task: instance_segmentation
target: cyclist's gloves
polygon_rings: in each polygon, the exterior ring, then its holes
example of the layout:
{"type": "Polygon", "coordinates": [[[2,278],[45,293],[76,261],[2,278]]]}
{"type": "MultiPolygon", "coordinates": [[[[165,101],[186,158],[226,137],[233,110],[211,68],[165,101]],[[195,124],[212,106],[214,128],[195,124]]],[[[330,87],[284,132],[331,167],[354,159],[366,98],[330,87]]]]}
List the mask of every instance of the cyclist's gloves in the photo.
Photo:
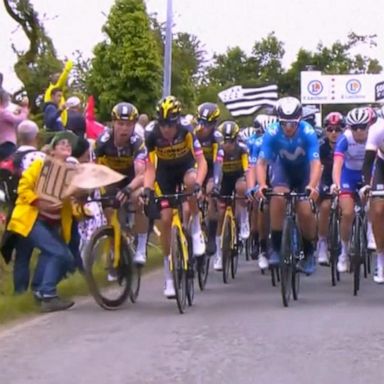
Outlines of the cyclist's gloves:
{"type": "Polygon", "coordinates": [[[371,186],[370,185],[366,185],[364,186],[360,189],[358,193],[359,193],[360,200],[361,198],[362,200],[366,198],[368,194],[371,190],[371,186]]]}
{"type": "Polygon", "coordinates": [[[201,192],[202,189],[200,184],[199,183],[195,183],[193,188],[193,192],[196,196],[197,195],[201,192]]]}
{"type": "Polygon", "coordinates": [[[211,192],[211,196],[215,198],[219,197],[220,195],[220,186],[216,185],[214,185],[211,192]]]}
{"type": "Polygon", "coordinates": [[[149,188],[144,188],[141,194],[141,197],[145,205],[148,205],[150,201],[151,198],[154,194],[153,190],[149,188]]]}
{"type": "Polygon", "coordinates": [[[257,194],[258,188],[256,185],[255,187],[249,188],[246,190],[245,196],[250,200],[252,200],[255,196],[256,192],[257,194]]]}

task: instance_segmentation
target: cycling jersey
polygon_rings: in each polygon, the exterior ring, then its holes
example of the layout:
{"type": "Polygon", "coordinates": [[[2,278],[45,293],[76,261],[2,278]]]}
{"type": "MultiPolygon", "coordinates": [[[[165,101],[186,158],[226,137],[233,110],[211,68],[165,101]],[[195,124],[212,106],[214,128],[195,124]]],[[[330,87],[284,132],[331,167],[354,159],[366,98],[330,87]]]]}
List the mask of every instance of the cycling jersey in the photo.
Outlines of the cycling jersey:
{"type": "Polygon", "coordinates": [[[328,138],[325,138],[323,144],[321,144],[320,149],[320,160],[323,167],[322,175],[321,180],[321,185],[324,186],[328,186],[328,187],[332,185],[332,173],[333,167],[334,149],[330,144],[328,138]]]}
{"type": "Polygon", "coordinates": [[[344,161],[341,176],[341,191],[343,192],[354,193],[358,187],[362,180],[362,170],[365,153],[365,143],[359,143],[355,141],[351,130],[346,130],[338,139],[335,148],[334,157],[343,157],[344,161]]]}
{"type": "Polygon", "coordinates": [[[365,150],[376,151],[377,151],[377,156],[383,160],[384,160],[384,120],[380,118],[369,128],[368,136],[365,148],[365,150]]]}
{"type": "Polygon", "coordinates": [[[210,134],[205,137],[201,137],[197,132],[197,137],[199,141],[202,148],[203,153],[208,165],[208,170],[206,179],[210,179],[213,175],[214,162],[217,156],[219,149],[222,144],[222,137],[216,130],[212,130],[210,134]]]}
{"type": "Polygon", "coordinates": [[[293,137],[288,137],[284,134],[283,130],[278,122],[273,124],[268,127],[264,135],[259,157],[266,160],[271,161],[278,159],[283,167],[296,170],[304,165],[308,165],[313,160],[319,160],[319,146],[316,134],[313,128],[307,123],[301,120],[298,125],[297,130],[293,137]]]}
{"type": "Polygon", "coordinates": [[[147,157],[147,151],[142,139],[139,135],[133,133],[128,142],[124,147],[116,147],[112,131],[105,131],[97,141],[96,144],[95,152],[97,163],[105,165],[114,170],[126,176],[131,180],[135,176],[134,169],[134,162],[145,162],[147,157]]]}
{"type": "Polygon", "coordinates": [[[259,156],[263,141],[263,136],[260,136],[254,135],[247,140],[247,145],[249,153],[249,163],[251,166],[255,166],[257,162],[257,160],[259,156]]]}
{"type": "Polygon", "coordinates": [[[145,143],[148,150],[149,160],[159,168],[166,166],[167,168],[180,165],[187,163],[193,164],[197,156],[202,156],[203,152],[200,144],[193,131],[193,127],[181,121],[178,125],[176,137],[170,142],[162,136],[158,123],[156,123],[146,128],[145,134],[146,136],[145,143]]]}

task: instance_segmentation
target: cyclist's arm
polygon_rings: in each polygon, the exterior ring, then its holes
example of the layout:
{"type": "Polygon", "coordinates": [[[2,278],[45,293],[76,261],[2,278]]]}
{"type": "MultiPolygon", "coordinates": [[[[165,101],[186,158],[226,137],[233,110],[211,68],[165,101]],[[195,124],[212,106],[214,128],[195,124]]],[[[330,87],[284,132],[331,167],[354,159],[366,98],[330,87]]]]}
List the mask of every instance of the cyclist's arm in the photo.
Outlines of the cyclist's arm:
{"type": "Polygon", "coordinates": [[[267,184],[267,169],[268,163],[267,165],[267,160],[261,157],[260,157],[257,162],[256,169],[256,176],[257,182],[261,188],[261,186],[266,186],[267,184]]]}
{"type": "Polygon", "coordinates": [[[221,187],[222,180],[223,174],[223,170],[222,170],[224,154],[222,147],[218,147],[217,153],[214,153],[213,164],[213,181],[215,186],[217,187],[221,187]]]}
{"type": "Polygon", "coordinates": [[[372,171],[374,163],[376,156],[376,150],[366,150],[365,153],[364,161],[363,166],[363,181],[365,185],[370,184],[371,182],[372,171]]]}
{"type": "Polygon", "coordinates": [[[311,161],[310,166],[310,178],[308,186],[314,189],[318,187],[321,178],[322,172],[322,166],[320,160],[316,159],[311,161]]]}
{"type": "Polygon", "coordinates": [[[147,157],[148,157],[147,150],[142,139],[138,137],[135,142],[134,157],[134,163],[135,177],[128,186],[133,190],[135,190],[143,186],[144,181],[145,165],[147,157]]]}
{"type": "Polygon", "coordinates": [[[336,144],[334,155],[334,159],[332,176],[333,182],[335,185],[340,186],[341,180],[341,175],[342,169],[344,162],[344,155],[348,148],[348,142],[345,136],[341,135],[338,140],[336,144]]]}
{"type": "Polygon", "coordinates": [[[272,135],[268,132],[266,132],[263,137],[263,140],[259,154],[256,167],[257,182],[261,188],[262,187],[267,185],[267,177],[268,161],[273,160],[274,156],[273,142],[274,140],[272,135]]]}
{"type": "Polygon", "coordinates": [[[154,187],[156,176],[156,165],[155,167],[156,161],[156,155],[154,151],[150,152],[149,152],[144,175],[144,188],[154,189],[154,187]]]}
{"type": "Polygon", "coordinates": [[[195,135],[191,132],[190,133],[189,131],[187,140],[189,141],[189,147],[190,147],[196,162],[197,166],[197,174],[196,181],[200,186],[203,185],[208,169],[207,163],[202,150],[201,145],[199,141],[195,135]]]}
{"type": "Polygon", "coordinates": [[[310,162],[310,178],[308,186],[314,189],[318,187],[321,177],[322,171],[322,167],[320,159],[318,139],[314,130],[307,133],[308,147],[308,159],[310,162]]]}

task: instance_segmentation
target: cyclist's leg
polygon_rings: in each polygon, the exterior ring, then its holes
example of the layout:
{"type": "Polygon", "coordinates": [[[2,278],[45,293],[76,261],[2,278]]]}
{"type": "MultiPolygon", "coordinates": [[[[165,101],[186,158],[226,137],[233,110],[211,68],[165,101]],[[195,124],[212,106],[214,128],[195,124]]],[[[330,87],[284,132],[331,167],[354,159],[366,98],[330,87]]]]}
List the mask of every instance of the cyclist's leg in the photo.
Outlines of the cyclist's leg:
{"type": "MultiPolygon", "coordinates": [[[[240,226],[240,231],[239,236],[244,240],[248,239],[250,234],[249,221],[249,216],[245,199],[236,201],[236,208],[239,212],[240,226]]],[[[241,198],[245,198],[246,187],[247,188],[245,179],[242,175],[242,177],[238,178],[236,182],[235,187],[236,196],[241,198]]]]}
{"type": "Polygon", "coordinates": [[[144,213],[143,207],[139,201],[139,197],[141,192],[140,188],[133,192],[131,196],[131,200],[134,205],[135,209],[135,233],[137,236],[137,245],[135,254],[134,259],[135,262],[141,264],[145,264],[146,260],[146,250],[148,235],[148,220],[144,213]]]}
{"type": "Polygon", "coordinates": [[[317,250],[318,262],[321,264],[328,264],[329,261],[327,240],[329,227],[329,219],[331,204],[331,199],[323,198],[320,197],[319,207],[318,226],[318,243],[317,250]]]}
{"type": "Polygon", "coordinates": [[[340,255],[339,255],[337,267],[339,272],[348,272],[348,265],[349,261],[348,256],[348,245],[350,240],[353,222],[355,214],[354,211],[355,202],[352,193],[343,193],[340,197],[339,203],[341,212],[340,227],[341,251],[340,255]]]}
{"type": "MultiPolygon", "coordinates": [[[[219,200],[217,206],[218,223],[216,237],[216,251],[214,259],[214,269],[218,271],[222,270],[222,229],[225,211],[225,204],[219,200]]],[[[232,195],[234,191],[237,178],[227,174],[228,175],[224,174],[222,180],[220,194],[223,195],[232,195]]]]}
{"type": "MultiPolygon", "coordinates": [[[[269,206],[264,206],[264,212],[258,212],[257,220],[257,224],[259,237],[259,245],[258,264],[260,269],[264,269],[268,267],[269,263],[268,262],[268,246],[269,224],[269,206]]],[[[254,207],[254,210],[258,211],[258,203],[256,203],[256,207],[254,207]]]]}
{"type": "MultiPolygon", "coordinates": [[[[197,200],[196,196],[192,196],[188,199],[189,205],[189,209],[191,217],[191,233],[193,252],[195,256],[202,256],[205,252],[205,243],[204,238],[201,227],[200,217],[197,200]]],[[[197,172],[194,168],[190,168],[185,172],[183,181],[187,192],[192,192],[194,187],[196,183],[197,172]]]]}
{"type": "Polygon", "coordinates": [[[213,179],[209,178],[206,184],[206,193],[208,197],[208,210],[207,214],[208,224],[208,231],[207,254],[214,254],[216,251],[216,244],[215,240],[218,224],[218,220],[216,206],[214,199],[209,195],[212,191],[213,185],[213,179]]]}
{"type": "MultiPolygon", "coordinates": [[[[380,198],[375,198],[371,200],[370,214],[372,221],[373,232],[376,244],[377,256],[377,268],[376,272],[374,276],[374,281],[378,283],[384,283],[384,234],[383,230],[384,224],[384,199],[380,198]]],[[[379,158],[377,161],[375,170],[373,178],[373,190],[384,189],[384,160],[379,158]]]]}
{"type": "MultiPolygon", "coordinates": [[[[285,214],[286,203],[284,197],[272,197],[270,203],[270,219],[271,235],[272,251],[269,260],[270,266],[275,266],[279,264],[280,260],[281,245],[283,225],[285,214]]],[[[285,192],[289,192],[290,188],[288,177],[284,169],[278,160],[271,167],[271,185],[275,193],[285,192]]]]}

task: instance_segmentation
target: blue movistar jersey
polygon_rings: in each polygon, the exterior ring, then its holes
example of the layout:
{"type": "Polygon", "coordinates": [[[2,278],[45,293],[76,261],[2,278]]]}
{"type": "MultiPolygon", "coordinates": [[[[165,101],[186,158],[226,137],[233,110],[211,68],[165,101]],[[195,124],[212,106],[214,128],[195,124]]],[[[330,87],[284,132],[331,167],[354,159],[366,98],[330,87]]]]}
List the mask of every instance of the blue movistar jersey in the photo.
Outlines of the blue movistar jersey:
{"type": "Polygon", "coordinates": [[[288,137],[284,134],[283,130],[278,122],[270,125],[264,135],[259,157],[268,161],[279,160],[282,166],[292,168],[307,165],[313,160],[319,160],[319,145],[317,135],[311,125],[303,121],[300,121],[297,128],[296,132],[293,137],[288,137]]]}
{"type": "Polygon", "coordinates": [[[248,140],[247,143],[249,154],[249,166],[256,165],[262,145],[263,141],[263,136],[252,135],[248,140]]]}

